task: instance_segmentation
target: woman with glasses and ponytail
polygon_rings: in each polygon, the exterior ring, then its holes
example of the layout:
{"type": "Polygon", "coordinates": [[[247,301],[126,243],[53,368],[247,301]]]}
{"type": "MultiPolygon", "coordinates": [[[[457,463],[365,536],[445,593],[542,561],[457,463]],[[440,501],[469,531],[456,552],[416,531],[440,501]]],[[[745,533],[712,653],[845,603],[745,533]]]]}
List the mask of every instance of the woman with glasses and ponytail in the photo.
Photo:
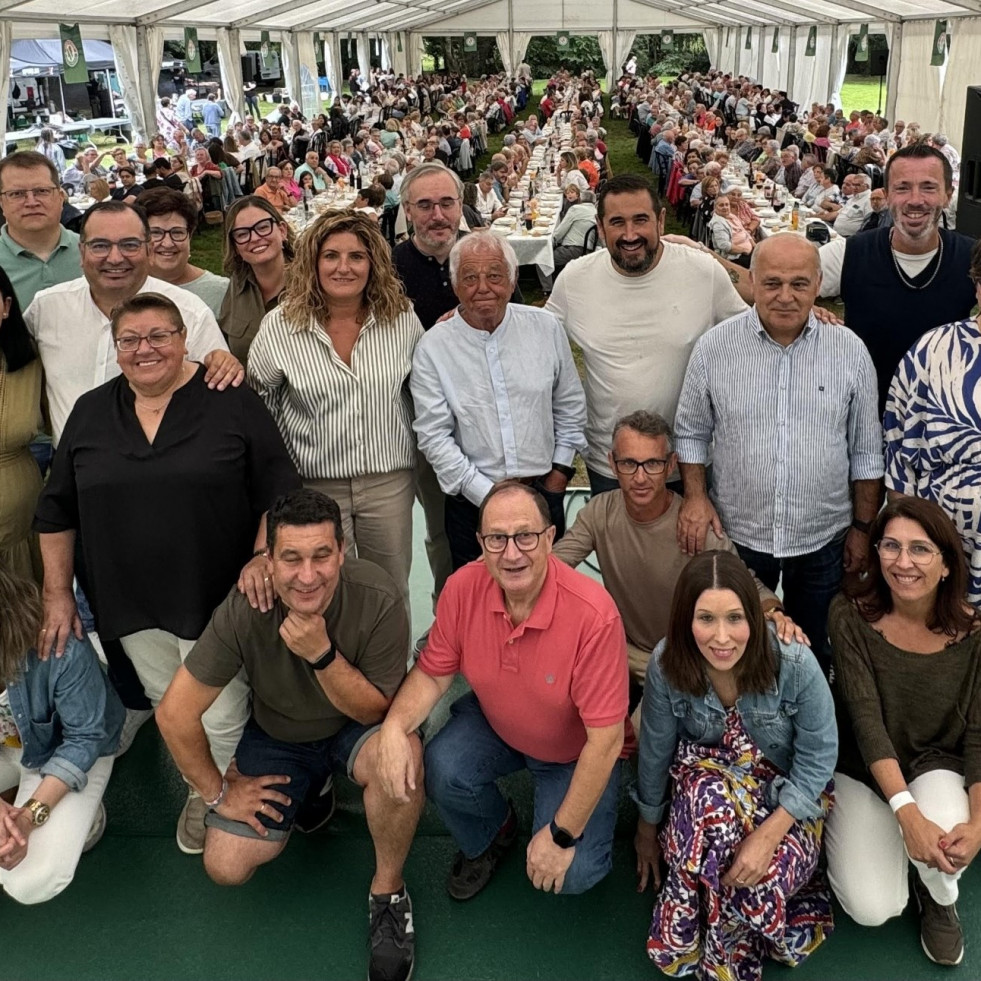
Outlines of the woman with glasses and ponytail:
{"type": "Polygon", "coordinates": [[[276,207],[261,197],[252,195],[240,198],[227,210],[224,225],[225,242],[223,269],[230,282],[218,319],[231,351],[244,363],[264,316],[277,307],[286,277],[286,270],[294,255],[294,239],[292,231],[276,207]]]}
{"type": "MultiPolygon", "coordinates": [[[[188,357],[185,326],[176,303],[159,293],[146,291],[117,305],[111,315],[111,337],[121,375],[79,397],[68,417],[35,518],[44,567],[44,617],[36,645],[41,656],[61,656],[82,633],[72,590],[75,541],[79,537],[87,577],[86,590],[97,612],[100,638],[120,641],[154,707],[221,601],[236,584],[266,610],[274,601],[265,562],[265,511],[279,495],[301,485],[275,423],[256,394],[245,385],[220,392],[207,386],[203,366],[188,357]]],[[[249,689],[242,676],[226,688],[203,718],[212,753],[223,773],[228,766],[249,712],[249,689]]],[[[200,854],[203,848],[206,802],[192,792],[178,822],[177,845],[187,854],[200,854]]]]}
{"type": "Polygon", "coordinates": [[[829,880],[844,910],[860,924],[873,927],[901,914],[909,898],[910,861],[920,920],[921,946],[929,959],[944,966],[960,963],[964,942],[956,908],[959,878],[981,848],[981,618],[967,600],[967,566],[960,535],[940,506],[923,498],[899,497],[883,509],[872,524],[869,537],[874,546],[865,578],[851,583],[831,604],[829,622],[841,748],[835,779],[836,804],[826,826],[829,880]]]}

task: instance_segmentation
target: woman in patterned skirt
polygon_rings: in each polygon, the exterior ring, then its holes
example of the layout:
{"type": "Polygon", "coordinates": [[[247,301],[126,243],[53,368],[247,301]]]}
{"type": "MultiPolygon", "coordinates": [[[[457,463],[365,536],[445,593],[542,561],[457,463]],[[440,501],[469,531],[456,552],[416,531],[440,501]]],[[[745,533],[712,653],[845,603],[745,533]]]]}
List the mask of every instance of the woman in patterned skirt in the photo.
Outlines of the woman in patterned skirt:
{"type": "MultiPolygon", "coordinates": [[[[959,533],[969,562],[968,601],[977,607],[981,602],[981,399],[977,390],[981,381],[981,317],[939,326],[921,336],[899,364],[887,396],[884,419],[885,441],[885,481],[890,500],[903,495],[925,498],[938,504],[953,521],[959,533]]],[[[969,273],[981,303],[981,240],[973,248],[969,273]]]]}
{"type": "Polygon", "coordinates": [[[662,856],[669,869],[655,905],[647,948],[650,958],[667,974],[742,981],[759,981],[764,956],[796,966],[827,937],[833,926],[828,890],[814,880],[824,819],[831,805],[831,781],[837,754],[837,737],[831,693],[816,660],[806,645],[782,643],[768,631],[753,578],[737,557],[723,551],[701,552],[684,570],[674,593],[667,637],[655,649],[648,668],[642,712],[638,789],[637,864],[641,890],[651,878],[660,886],[662,856]]]}

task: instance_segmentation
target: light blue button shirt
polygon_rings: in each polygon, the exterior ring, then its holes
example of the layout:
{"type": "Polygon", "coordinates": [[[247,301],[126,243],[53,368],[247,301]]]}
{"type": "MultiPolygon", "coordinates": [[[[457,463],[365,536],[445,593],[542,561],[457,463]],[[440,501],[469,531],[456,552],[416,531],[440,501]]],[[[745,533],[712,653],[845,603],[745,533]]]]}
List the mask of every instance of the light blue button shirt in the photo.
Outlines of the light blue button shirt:
{"type": "Polygon", "coordinates": [[[478,506],[497,480],[537,476],[548,473],[554,464],[571,465],[577,451],[585,450],[585,396],[562,325],[555,316],[535,307],[509,304],[503,321],[492,333],[473,328],[458,314],[427,331],[416,348],[410,382],[416,412],[414,424],[419,447],[433,467],[445,494],[461,494],[478,506]]]}

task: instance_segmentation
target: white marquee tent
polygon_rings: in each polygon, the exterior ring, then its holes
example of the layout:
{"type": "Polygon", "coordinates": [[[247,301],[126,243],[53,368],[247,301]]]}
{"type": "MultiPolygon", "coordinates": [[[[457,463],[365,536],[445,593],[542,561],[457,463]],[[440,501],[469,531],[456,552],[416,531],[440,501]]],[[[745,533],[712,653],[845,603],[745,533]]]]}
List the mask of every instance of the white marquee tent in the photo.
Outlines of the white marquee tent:
{"type": "Polygon", "coordinates": [[[870,33],[886,33],[889,45],[887,117],[918,121],[925,131],[944,131],[956,145],[962,138],[966,86],[981,83],[981,0],[92,0],[68,14],[59,0],[0,0],[0,106],[7,103],[11,39],[58,36],[58,22],[78,22],[83,37],[112,41],[123,95],[136,132],[144,136],[154,128],[156,86],[165,38],[182,39],[184,26],[196,26],[199,38],[216,40],[225,96],[232,108],[243,111],[240,53],[246,40],[258,41],[264,29],[283,42],[284,73],[291,92],[302,92],[301,79],[318,77],[314,31],[323,39],[323,58],[334,90],[340,88],[340,39],[355,38],[362,69],[367,67],[368,38],[380,40],[383,60],[398,72],[419,73],[425,36],[458,36],[468,33],[494,36],[507,70],[520,63],[532,36],[560,31],[597,35],[608,82],[625,59],[637,35],[665,30],[703,35],[713,66],[754,77],[769,86],[786,89],[801,104],[839,100],[850,36],[868,23],[870,33]],[[930,66],[935,19],[947,19],[951,53],[943,67],[930,66]],[[810,26],[816,26],[816,56],[804,54],[810,26]],[[776,53],[772,53],[774,31],[778,32],[776,53]]]}

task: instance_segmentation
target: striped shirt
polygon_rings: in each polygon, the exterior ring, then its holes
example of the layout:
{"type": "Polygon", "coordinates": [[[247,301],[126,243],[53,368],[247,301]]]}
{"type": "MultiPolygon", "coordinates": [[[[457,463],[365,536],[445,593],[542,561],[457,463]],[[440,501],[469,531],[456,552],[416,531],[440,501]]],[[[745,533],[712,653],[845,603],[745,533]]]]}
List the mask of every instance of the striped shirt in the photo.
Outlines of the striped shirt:
{"type": "Polygon", "coordinates": [[[263,400],[276,421],[299,472],[304,479],[341,479],[413,468],[415,464],[415,442],[412,430],[412,409],[407,384],[415,348],[424,331],[412,308],[400,314],[393,323],[381,324],[370,313],[352,350],[350,367],[339,357],[329,336],[312,316],[307,325],[290,324],[279,307],[265,316],[250,349],[247,368],[249,382],[263,400]]]}
{"type": "Polygon", "coordinates": [[[810,314],[804,330],[787,348],[777,343],[763,330],[755,307],[714,327],[696,342],[686,374],[676,417],[677,449],[681,463],[706,464],[713,447],[712,497],[727,533],[737,543],[778,558],[809,554],[829,541],[853,520],[849,481],[878,479],[883,476],[883,436],[877,408],[876,372],[863,342],[848,328],[822,325],[810,314]]]}

